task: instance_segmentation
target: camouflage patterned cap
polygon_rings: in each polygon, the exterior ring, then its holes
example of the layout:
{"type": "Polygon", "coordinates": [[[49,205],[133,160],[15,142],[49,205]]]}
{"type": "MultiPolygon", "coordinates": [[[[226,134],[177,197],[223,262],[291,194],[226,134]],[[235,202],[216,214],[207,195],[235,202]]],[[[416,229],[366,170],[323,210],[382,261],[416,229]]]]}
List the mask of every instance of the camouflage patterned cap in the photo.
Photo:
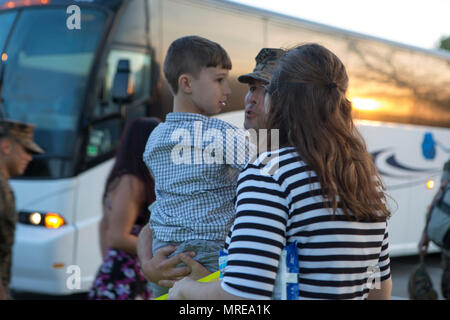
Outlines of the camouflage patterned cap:
{"type": "Polygon", "coordinates": [[[276,66],[280,58],[284,56],[286,52],[281,49],[267,48],[263,48],[258,54],[255,59],[256,61],[256,65],[252,73],[242,75],[238,77],[238,81],[244,83],[249,83],[255,80],[262,81],[262,82],[269,83],[276,66]]]}
{"type": "Polygon", "coordinates": [[[18,142],[28,151],[34,154],[39,154],[44,153],[44,150],[33,141],[34,129],[34,125],[26,123],[16,121],[6,120],[0,120],[0,137],[4,136],[9,137],[14,139],[18,142]]]}

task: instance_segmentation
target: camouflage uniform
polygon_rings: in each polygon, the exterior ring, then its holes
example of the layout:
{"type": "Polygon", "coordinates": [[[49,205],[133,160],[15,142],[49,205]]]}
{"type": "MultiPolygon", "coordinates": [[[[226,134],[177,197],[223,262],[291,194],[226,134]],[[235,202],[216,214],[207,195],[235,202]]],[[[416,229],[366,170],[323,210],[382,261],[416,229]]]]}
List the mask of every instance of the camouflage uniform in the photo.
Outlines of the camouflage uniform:
{"type": "MultiPolygon", "coordinates": [[[[450,300],[450,249],[442,249],[442,254],[443,264],[444,270],[441,279],[441,290],[442,294],[445,299],[450,300]]],[[[441,179],[441,183],[450,183],[450,159],[444,164],[443,173],[441,179]]]]}
{"type": "Polygon", "coordinates": [[[11,270],[12,248],[14,241],[15,226],[17,221],[17,217],[15,206],[14,194],[6,178],[0,173],[0,271],[2,283],[8,296],[8,288],[11,277],[11,270]]]}
{"type": "MultiPolygon", "coordinates": [[[[14,242],[15,227],[18,217],[15,206],[15,200],[13,192],[6,178],[0,172],[0,269],[1,281],[8,297],[9,293],[9,285],[11,278],[12,249],[14,242]]],[[[33,141],[34,126],[26,123],[4,120],[0,120],[0,138],[7,138],[20,144],[31,154],[37,154],[45,152],[33,141]]]]}
{"type": "MultiPolygon", "coordinates": [[[[424,260],[426,252],[419,250],[421,263],[411,275],[409,279],[409,283],[408,287],[410,298],[418,300],[436,300],[438,296],[437,292],[433,287],[433,285],[425,266],[424,260]]],[[[441,291],[444,298],[450,300],[450,249],[441,248],[444,271],[441,278],[441,291]]],[[[442,193],[447,184],[450,183],[450,159],[444,164],[443,173],[441,177],[441,186],[438,193],[435,196],[430,206],[426,216],[426,225],[428,224],[433,206],[442,189],[442,193]]],[[[426,233],[427,228],[425,227],[424,233],[426,233]]],[[[431,240],[428,239],[427,242],[431,240]]]]}

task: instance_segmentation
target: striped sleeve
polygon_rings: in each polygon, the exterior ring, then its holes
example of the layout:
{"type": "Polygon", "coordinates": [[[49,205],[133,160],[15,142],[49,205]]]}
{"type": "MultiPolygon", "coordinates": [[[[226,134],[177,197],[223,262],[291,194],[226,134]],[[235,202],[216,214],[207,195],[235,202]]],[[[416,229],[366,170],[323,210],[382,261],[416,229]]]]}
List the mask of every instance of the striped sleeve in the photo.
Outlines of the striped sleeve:
{"type": "Polygon", "coordinates": [[[382,281],[386,280],[390,278],[390,264],[389,249],[388,242],[389,244],[389,240],[388,227],[386,222],[386,227],[384,237],[382,242],[382,246],[380,255],[377,267],[380,269],[380,281],[382,281]]]}
{"type": "Polygon", "coordinates": [[[248,166],[239,177],[237,191],[236,216],[229,241],[227,265],[222,283],[222,289],[233,295],[250,299],[267,299],[271,298],[279,263],[281,251],[285,244],[285,235],[288,216],[288,208],[284,193],[278,183],[270,175],[263,175],[257,167],[248,166]]]}

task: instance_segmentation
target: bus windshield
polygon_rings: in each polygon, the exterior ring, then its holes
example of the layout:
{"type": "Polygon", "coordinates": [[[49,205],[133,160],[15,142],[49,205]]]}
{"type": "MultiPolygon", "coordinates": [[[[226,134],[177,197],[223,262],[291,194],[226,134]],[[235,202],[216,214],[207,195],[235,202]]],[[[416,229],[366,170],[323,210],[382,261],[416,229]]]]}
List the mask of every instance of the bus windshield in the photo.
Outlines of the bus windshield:
{"type": "Polygon", "coordinates": [[[3,53],[3,49],[12,24],[13,23],[17,13],[14,11],[10,12],[8,12],[0,15],[0,53],[3,53]]]}
{"type": "Polygon", "coordinates": [[[27,170],[28,174],[55,177],[68,176],[61,171],[65,160],[72,161],[76,143],[77,129],[87,87],[88,79],[94,57],[107,17],[106,13],[99,10],[87,8],[82,9],[80,29],[69,29],[67,21],[70,16],[64,8],[30,8],[19,11],[10,11],[0,14],[0,50],[2,50],[2,62],[0,66],[0,111],[3,118],[31,123],[36,126],[35,139],[47,152],[36,159],[52,159],[51,163],[46,163],[47,170],[42,170],[38,173],[27,170]]]}

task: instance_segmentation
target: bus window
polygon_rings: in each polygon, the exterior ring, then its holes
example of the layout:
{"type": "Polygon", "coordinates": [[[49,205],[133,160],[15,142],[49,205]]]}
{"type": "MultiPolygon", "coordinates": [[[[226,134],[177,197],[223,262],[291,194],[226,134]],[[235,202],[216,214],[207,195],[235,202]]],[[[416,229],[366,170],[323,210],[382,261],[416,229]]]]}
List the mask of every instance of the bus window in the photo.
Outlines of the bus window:
{"type": "Polygon", "coordinates": [[[64,130],[75,130],[87,81],[94,55],[103,27],[103,23],[106,16],[101,12],[84,10],[82,15],[85,19],[82,30],[69,30],[65,24],[66,14],[56,9],[47,9],[43,10],[30,10],[22,12],[14,29],[11,38],[5,51],[9,57],[5,66],[2,92],[3,108],[6,117],[17,120],[33,123],[39,128],[46,129],[54,128],[64,130]],[[39,22],[46,20],[45,25],[39,22]]]}
{"type": "Polygon", "coordinates": [[[354,116],[359,119],[441,127],[448,127],[450,123],[450,115],[448,105],[450,97],[450,89],[446,85],[450,80],[450,66],[446,59],[410,50],[389,46],[383,43],[367,40],[353,40],[349,42],[349,60],[347,66],[350,78],[349,98],[353,103],[354,116]]]}
{"type": "Polygon", "coordinates": [[[134,80],[135,88],[134,101],[149,99],[151,91],[150,90],[150,57],[148,54],[132,51],[117,49],[112,49],[107,59],[103,82],[103,87],[99,95],[94,112],[94,118],[105,116],[119,112],[119,106],[112,101],[111,90],[116,72],[118,62],[122,59],[129,59],[132,75],[134,80]]]}
{"type": "MultiPolygon", "coordinates": [[[[97,47],[105,26],[107,16],[103,11],[87,8],[82,11],[81,20],[82,26],[81,30],[69,30],[66,23],[67,15],[65,10],[50,8],[29,9],[17,12],[17,18],[4,49],[8,58],[2,65],[0,96],[2,114],[5,118],[32,123],[36,126],[35,136],[38,143],[46,152],[42,155],[36,156],[26,171],[25,176],[43,176],[51,178],[69,177],[73,174],[74,155],[76,151],[79,118],[83,110],[83,103],[86,95],[88,79],[97,47]]],[[[0,35],[2,35],[11,17],[10,13],[1,13],[0,18],[0,35]]]]}
{"type": "Polygon", "coordinates": [[[105,157],[109,157],[113,155],[120,139],[121,127],[122,123],[120,118],[112,118],[93,124],[89,129],[87,145],[85,156],[85,164],[89,167],[96,164],[100,160],[104,160],[105,157]]]}
{"type": "Polygon", "coordinates": [[[131,75],[134,81],[134,85],[135,93],[133,102],[125,107],[127,118],[131,113],[133,117],[140,117],[145,116],[146,107],[142,104],[150,98],[150,85],[151,81],[150,64],[150,55],[143,53],[129,50],[119,49],[112,49],[108,56],[100,93],[94,110],[93,121],[88,133],[88,139],[85,152],[84,165],[83,169],[86,169],[109,157],[113,156],[120,139],[121,127],[123,123],[120,112],[120,106],[112,100],[111,90],[119,61],[127,58],[130,62],[131,75]]]}

